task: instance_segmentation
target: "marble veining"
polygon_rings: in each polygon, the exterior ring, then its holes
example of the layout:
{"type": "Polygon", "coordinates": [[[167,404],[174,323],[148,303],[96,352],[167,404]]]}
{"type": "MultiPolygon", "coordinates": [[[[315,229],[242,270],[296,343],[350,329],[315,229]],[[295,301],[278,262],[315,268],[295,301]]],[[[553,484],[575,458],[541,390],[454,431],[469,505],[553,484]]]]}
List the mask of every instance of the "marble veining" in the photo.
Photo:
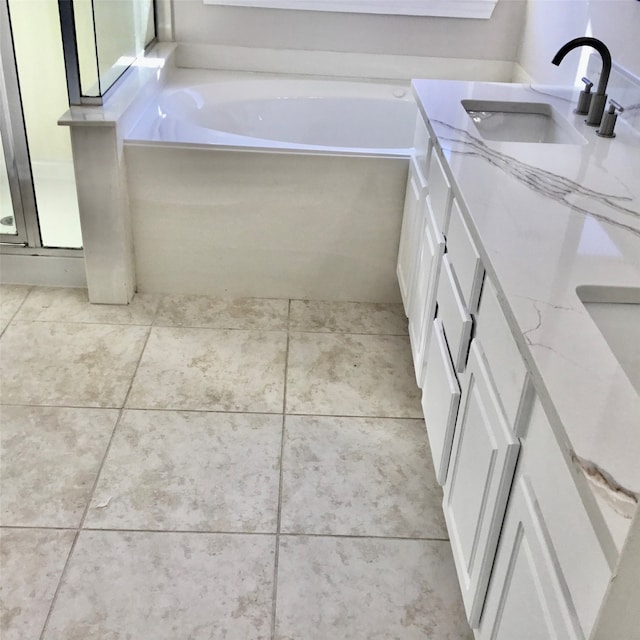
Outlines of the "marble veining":
{"type": "Polygon", "coordinates": [[[439,139],[445,151],[479,157],[493,165],[507,175],[515,179],[536,193],[568,207],[577,212],[591,215],[597,219],[640,236],[640,211],[626,207],[622,203],[634,202],[634,198],[628,195],[617,195],[600,192],[563,176],[523,162],[514,157],[493,149],[481,140],[465,131],[438,120],[432,121],[450,133],[450,137],[440,134],[439,139]],[[624,223],[604,213],[599,213],[593,208],[587,208],[569,200],[572,195],[583,196],[588,202],[593,201],[638,220],[636,224],[624,223]]]}

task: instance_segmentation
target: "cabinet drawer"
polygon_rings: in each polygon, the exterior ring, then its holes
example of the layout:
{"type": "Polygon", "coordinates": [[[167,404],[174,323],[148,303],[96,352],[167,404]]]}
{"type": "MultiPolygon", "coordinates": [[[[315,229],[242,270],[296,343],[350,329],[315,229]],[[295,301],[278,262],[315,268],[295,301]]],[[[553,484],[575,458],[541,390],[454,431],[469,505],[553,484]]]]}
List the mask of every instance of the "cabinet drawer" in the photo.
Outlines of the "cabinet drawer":
{"type": "Polygon", "coordinates": [[[432,324],[427,355],[424,366],[424,381],[422,397],[422,405],[436,477],[439,484],[444,484],[446,477],[460,399],[460,387],[452,365],[441,321],[436,319],[432,324]]]}
{"type": "Polygon", "coordinates": [[[437,317],[442,321],[447,342],[455,370],[460,372],[464,370],[472,326],[472,320],[461,295],[455,273],[449,257],[446,253],[442,259],[442,263],[436,297],[437,301],[437,317]]]}
{"type": "Polygon", "coordinates": [[[530,486],[545,530],[545,536],[552,547],[585,637],[590,637],[600,605],[603,600],[611,573],[609,566],[581,497],[539,399],[535,399],[532,407],[529,423],[523,442],[522,471],[530,486]]]}
{"type": "Polygon", "coordinates": [[[447,250],[455,269],[462,296],[470,313],[475,313],[477,309],[484,275],[484,268],[480,256],[458,203],[454,197],[451,206],[451,213],[447,236],[447,250]]]}
{"type": "Polygon", "coordinates": [[[440,231],[446,233],[447,229],[448,219],[452,195],[450,183],[445,173],[442,162],[434,148],[431,153],[427,178],[428,184],[428,203],[432,210],[440,231]]]}
{"type": "Polygon", "coordinates": [[[513,337],[505,316],[500,306],[495,289],[487,277],[484,284],[482,295],[477,316],[477,326],[476,335],[481,343],[488,363],[497,386],[500,391],[500,400],[507,418],[512,426],[516,426],[516,421],[526,378],[526,370],[524,362],[513,337]]]}

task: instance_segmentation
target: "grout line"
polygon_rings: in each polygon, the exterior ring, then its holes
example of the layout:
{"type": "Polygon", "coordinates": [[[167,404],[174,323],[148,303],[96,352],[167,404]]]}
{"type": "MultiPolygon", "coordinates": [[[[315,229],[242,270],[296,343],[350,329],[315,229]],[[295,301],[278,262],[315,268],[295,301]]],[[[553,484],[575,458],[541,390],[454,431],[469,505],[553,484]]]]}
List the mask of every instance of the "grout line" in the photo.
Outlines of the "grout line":
{"type": "MultiPolygon", "coordinates": [[[[282,415],[282,411],[275,411],[227,410],[172,407],[167,408],[153,407],[122,407],[128,411],[171,412],[179,412],[233,414],[262,415],[282,415]]],[[[398,420],[405,420],[409,421],[424,420],[422,416],[418,417],[398,416],[368,415],[317,413],[284,413],[288,417],[309,417],[349,419],[398,420]]],[[[0,402],[0,407],[5,406],[49,408],[72,409],[102,410],[119,411],[119,407],[115,406],[75,405],[40,404],[32,402],[26,403],[12,402],[4,403],[0,402]]]]}
{"type": "Polygon", "coordinates": [[[0,337],[2,337],[9,327],[13,322],[33,290],[33,286],[28,286],[27,292],[22,300],[19,304],[15,311],[7,322],[5,326],[0,333],[0,337]]]}
{"type": "Polygon", "coordinates": [[[146,338],[142,347],[137,363],[121,406],[104,453],[97,471],[94,482],[88,496],[85,507],[72,544],[53,596],[40,636],[40,640],[43,640],[45,634],[52,614],[58,599],[64,579],[68,572],[68,568],[76,546],[80,533],[82,529],[97,487],[101,473],[109,453],[117,429],[120,423],[124,413],[127,399],[130,393],[134,379],[139,367],[151,333],[151,327],[149,325],[146,338]]]}
{"type": "Polygon", "coordinates": [[[0,524],[0,530],[40,530],[63,531],[78,531],[77,527],[73,526],[63,526],[41,525],[31,525],[9,524],[0,524]]]}
{"type": "Polygon", "coordinates": [[[346,534],[298,532],[238,531],[212,530],[166,529],[115,528],[83,527],[81,530],[75,527],[65,527],[22,525],[1,525],[0,530],[71,531],[78,533],[83,532],[106,533],[135,533],[169,535],[173,534],[242,536],[253,537],[272,537],[276,536],[292,538],[308,537],[313,538],[360,539],[368,539],[402,541],[420,541],[449,542],[450,538],[422,536],[403,536],[381,535],[363,533],[359,534],[346,534]]]}
{"type": "Polygon", "coordinates": [[[277,602],[279,562],[279,556],[281,524],[283,483],[284,455],[287,386],[290,340],[291,310],[291,300],[289,300],[287,314],[287,332],[285,358],[283,393],[282,422],[280,454],[279,483],[276,528],[274,563],[274,570],[272,598],[271,639],[275,640],[276,628],[277,602]]]}
{"type": "Polygon", "coordinates": [[[341,534],[321,533],[281,532],[280,535],[287,537],[301,537],[324,538],[353,539],[371,539],[382,540],[405,541],[423,541],[446,542],[450,542],[449,537],[409,536],[375,535],[376,534],[341,534]]]}

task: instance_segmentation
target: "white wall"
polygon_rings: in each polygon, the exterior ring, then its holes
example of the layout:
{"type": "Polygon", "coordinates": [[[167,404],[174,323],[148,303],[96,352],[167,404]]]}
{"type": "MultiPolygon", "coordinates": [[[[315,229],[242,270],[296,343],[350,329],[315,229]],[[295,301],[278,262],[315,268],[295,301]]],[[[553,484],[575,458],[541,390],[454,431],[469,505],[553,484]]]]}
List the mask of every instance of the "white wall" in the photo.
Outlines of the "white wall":
{"type": "MultiPolygon", "coordinates": [[[[559,68],[549,63],[558,49],[569,40],[581,36],[593,36],[603,41],[610,50],[614,61],[635,75],[640,77],[640,46],[638,42],[640,31],[640,2],[636,0],[527,0],[525,27],[518,61],[523,70],[536,82],[551,84],[573,84],[581,75],[579,67],[580,51],[574,51],[567,55],[559,68]]],[[[589,53],[594,51],[590,48],[582,48],[589,53]]]]}
{"type": "Polygon", "coordinates": [[[395,16],[240,8],[204,5],[202,0],[174,0],[175,38],[179,43],[229,45],[252,47],[385,54],[515,61],[521,34],[525,0],[499,0],[490,20],[395,16]]]}

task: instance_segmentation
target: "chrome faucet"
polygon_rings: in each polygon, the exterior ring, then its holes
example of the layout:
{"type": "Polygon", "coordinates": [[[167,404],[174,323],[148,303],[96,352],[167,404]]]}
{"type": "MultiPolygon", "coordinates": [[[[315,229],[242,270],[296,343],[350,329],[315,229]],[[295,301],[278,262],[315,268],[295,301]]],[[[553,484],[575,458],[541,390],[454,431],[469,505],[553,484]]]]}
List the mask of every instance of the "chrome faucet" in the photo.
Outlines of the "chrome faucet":
{"type": "Polygon", "coordinates": [[[607,100],[606,89],[611,69],[611,55],[605,44],[601,41],[592,37],[578,37],[568,42],[558,50],[552,61],[554,65],[558,66],[568,52],[578,47],[585,46],[590,46],[596,50],[600,55],[602,59],[602,69],[600,78],[596,93],[592,98],[587,116],[586,123],[591,126],[598,126],[602,119],[607,100]]]}

